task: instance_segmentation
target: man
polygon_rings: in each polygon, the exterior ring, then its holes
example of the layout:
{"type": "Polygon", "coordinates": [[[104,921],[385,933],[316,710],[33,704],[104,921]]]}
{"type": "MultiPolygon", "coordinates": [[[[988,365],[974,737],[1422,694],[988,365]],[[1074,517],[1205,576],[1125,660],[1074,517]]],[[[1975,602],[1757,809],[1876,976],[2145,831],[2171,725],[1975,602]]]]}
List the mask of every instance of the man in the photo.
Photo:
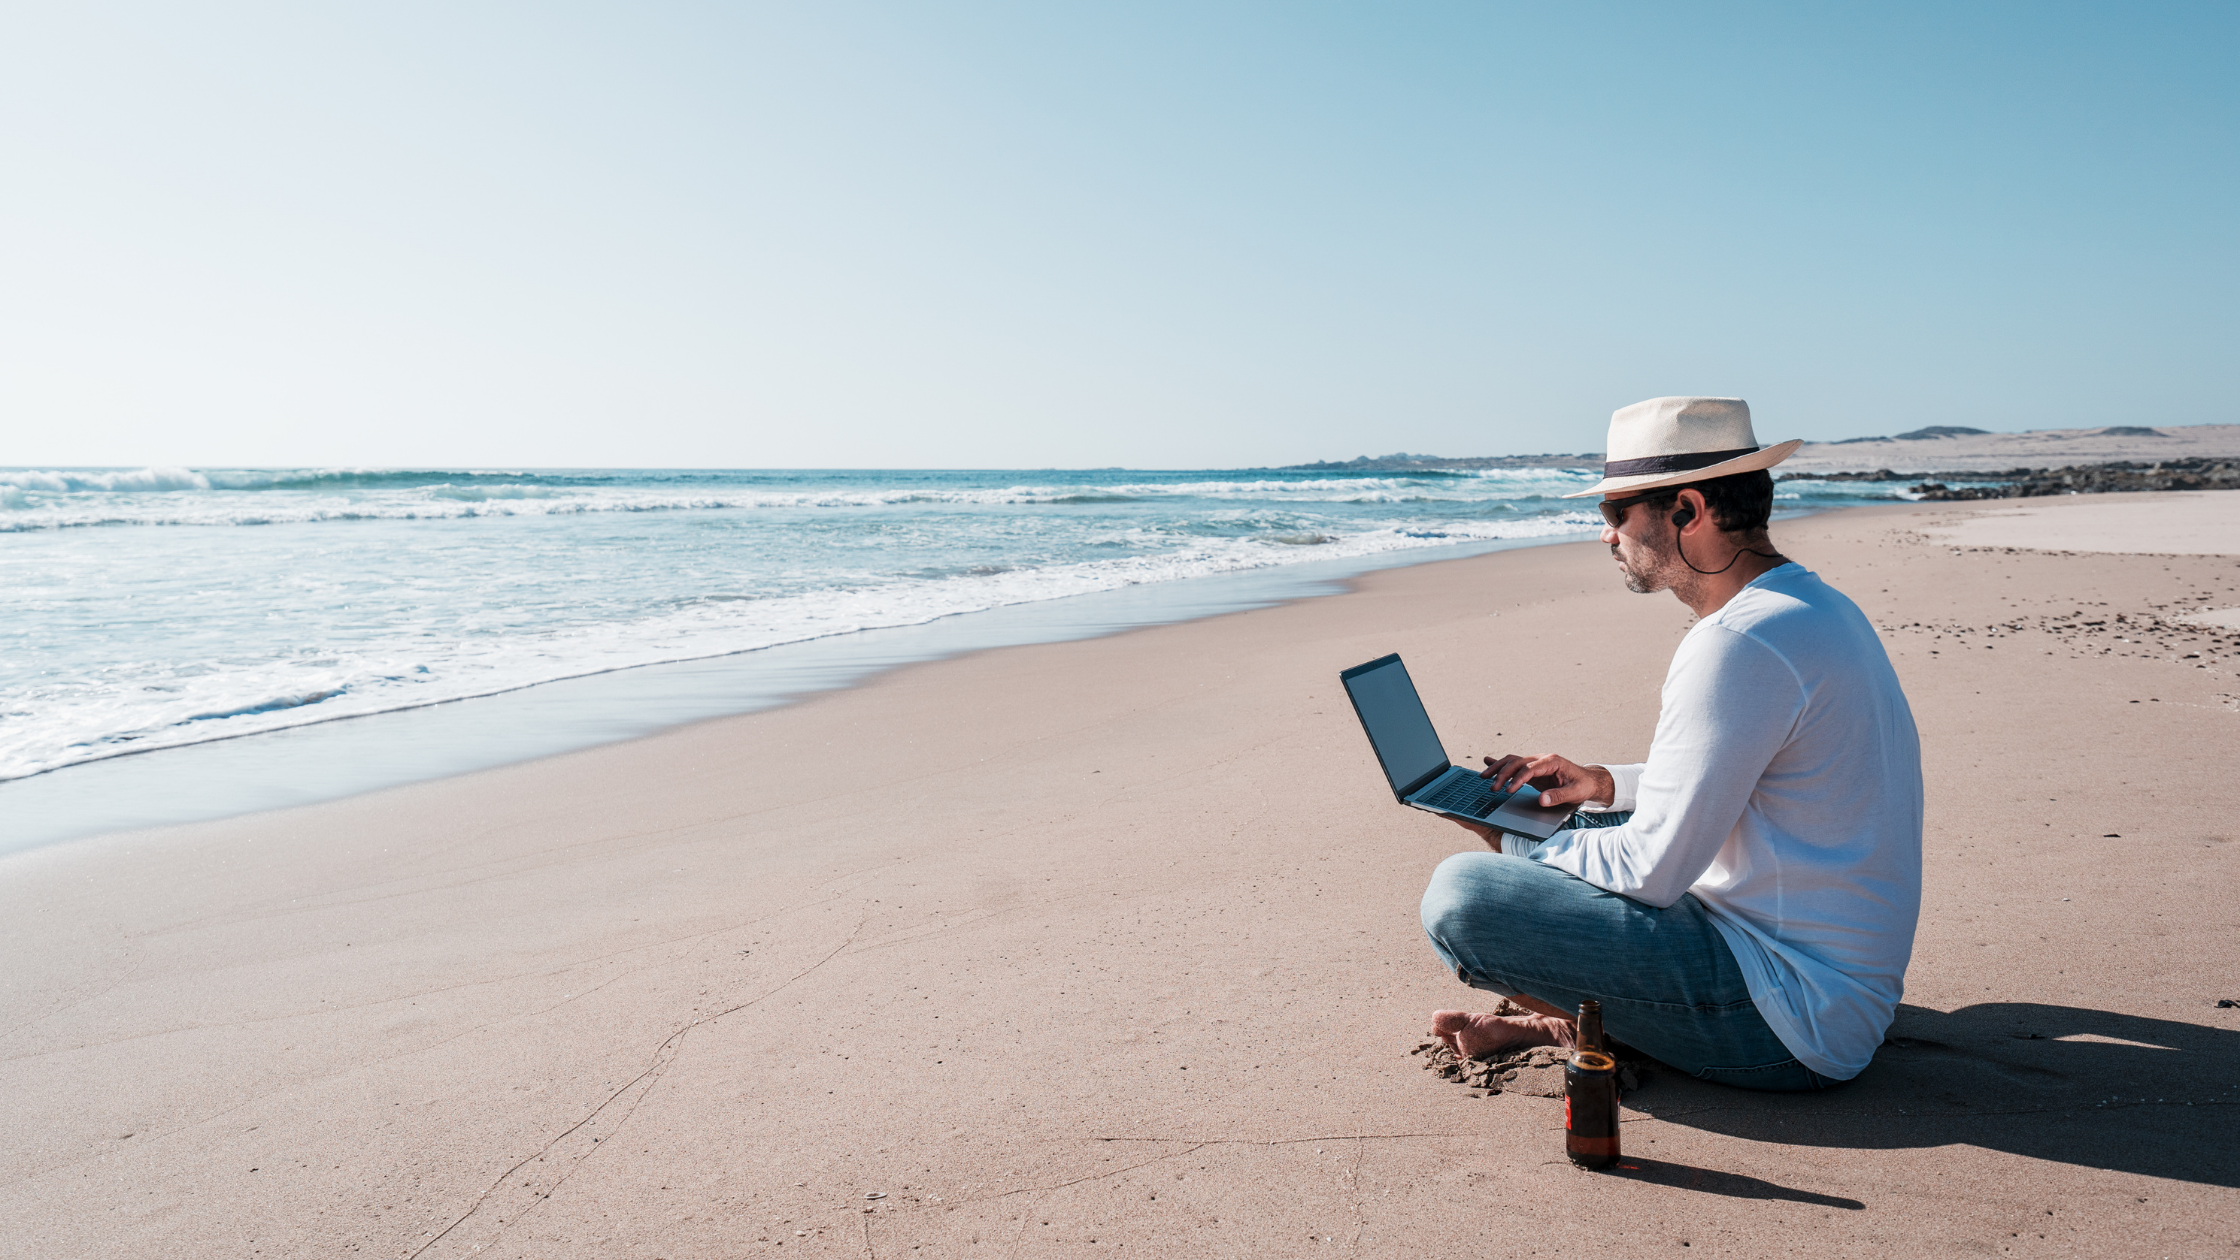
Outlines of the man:
{"type": "Polygon", "coordinates": [[[1461,853],[1440,864],[1423,898],[1422,920],[1433,945],[1460,979],[1536,1013],[1521,1017],[1436,1011],[1433,1029],[1466,1057],[1524,1044],[1571,1044],[1570,1014],[1584,998],[1599,1000],[1609,1036],[1701,1078],[1772,1091],[1821,1088],[1853,1077],[1867,1065],[1895,1013],[1918,916],[1923,802],[1918,739],[1908,705],[1874,627],[1850,600],[1777,552],[1767,530],[1774,490],[1769,469],[1801,443],[1759,449],[1742,399],[1663,397],[1625,407],[1612,416],[1604,480],[1580,495],[1602,494],[1603,540],[1632,592],[1670,591],[1699,617],[1671,661],[1648,761],[1638,765],[1583,765],[1558,755],[1487,757],[1485,775],[1502,788],[1541,787],[1540,804],[1581,806],[1571,826],[1540,845],[1465,823],[1500,851],[1461,853]]]}

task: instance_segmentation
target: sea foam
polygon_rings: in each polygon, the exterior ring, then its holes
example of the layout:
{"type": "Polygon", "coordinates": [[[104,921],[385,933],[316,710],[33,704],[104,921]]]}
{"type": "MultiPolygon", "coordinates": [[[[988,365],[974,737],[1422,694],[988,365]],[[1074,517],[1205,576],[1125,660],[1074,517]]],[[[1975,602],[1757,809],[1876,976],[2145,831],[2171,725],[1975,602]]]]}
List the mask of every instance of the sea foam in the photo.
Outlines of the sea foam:
{"type": "Polygon", "coordinates": [[[1591,472],[1498,469],[1498,475],[1210,473],[930,473],[146,468],[139,470],[0,470],[0,626],[0,780],[150,749],[487,695],[612,670],[723,655],[1077,595],[1281,566],[1507,539],[1587,535],[1599,519],[1557,496],[1590,483],[1591,472]]]}

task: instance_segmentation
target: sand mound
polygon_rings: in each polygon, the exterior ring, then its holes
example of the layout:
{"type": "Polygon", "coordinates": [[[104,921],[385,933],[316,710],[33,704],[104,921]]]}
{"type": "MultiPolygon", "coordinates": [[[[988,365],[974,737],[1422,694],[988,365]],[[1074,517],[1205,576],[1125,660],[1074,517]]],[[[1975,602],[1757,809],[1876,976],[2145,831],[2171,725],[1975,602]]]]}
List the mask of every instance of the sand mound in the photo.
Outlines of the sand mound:
{"type": "MultiPolygon", "coordinates": [[[[1431,1036],[1417,1045],[1410,1053],[1423,1059],[1422,1067],[1449,1081],[1490,1094],[1505,1093],[1554,1098],[1564,1095],[1564,1066],[1570,1051],[1548,1046],[1521,1048],[1475,1059],[1460,1059],[1443,1041],[1431,1036]]],[[[1622,1047],[1613,1047],[1620,1061],[1619,1082],[1621,1094],[1632,1093],[1642,1085],[1647,1064],[1622,1047]]],[[[1498,1015],[1524,1014],[1522,1009],[1504,1000],[1494,1013],[1498,1015]]]]}

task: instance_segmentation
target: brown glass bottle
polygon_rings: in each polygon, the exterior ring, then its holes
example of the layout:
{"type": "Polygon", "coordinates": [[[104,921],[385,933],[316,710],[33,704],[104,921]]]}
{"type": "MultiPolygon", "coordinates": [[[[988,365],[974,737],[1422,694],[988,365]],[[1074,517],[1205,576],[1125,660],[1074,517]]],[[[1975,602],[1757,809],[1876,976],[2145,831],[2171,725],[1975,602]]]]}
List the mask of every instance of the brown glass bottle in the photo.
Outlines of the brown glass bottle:
{"type": "Polygon", "coordinates": [[[1604,1046],[1599,1003],[1589,999],[1580,1006],[1575,1050],[1565,1067],[1565,1111],[1566,1151],[1572,1162],[1586,1168],[1604,1168],[1620,1158],[1618,1090],[1616,1064],[1604,1046]]]}

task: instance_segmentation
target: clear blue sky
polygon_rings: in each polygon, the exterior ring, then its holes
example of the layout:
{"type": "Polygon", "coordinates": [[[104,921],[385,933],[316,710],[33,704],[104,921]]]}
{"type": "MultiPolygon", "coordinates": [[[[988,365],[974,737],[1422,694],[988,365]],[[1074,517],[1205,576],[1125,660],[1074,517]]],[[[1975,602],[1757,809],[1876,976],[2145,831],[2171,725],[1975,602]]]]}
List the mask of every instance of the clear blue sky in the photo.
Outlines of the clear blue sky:
{"type": "Polygon", "coordinates": [[[1610,409],[1658,393],[1742,394],[1764,439],[1844,437],[1946,423],[1997,429],[2238,421],[2234,346],[2240,346],[2240,4],[1549,5],[1304,3],[223,3],[9,6],[0,44],[0,464],[831,466],[1239,466],[1402,450],[1457,454],[1599,449],[1610,409]]]}

